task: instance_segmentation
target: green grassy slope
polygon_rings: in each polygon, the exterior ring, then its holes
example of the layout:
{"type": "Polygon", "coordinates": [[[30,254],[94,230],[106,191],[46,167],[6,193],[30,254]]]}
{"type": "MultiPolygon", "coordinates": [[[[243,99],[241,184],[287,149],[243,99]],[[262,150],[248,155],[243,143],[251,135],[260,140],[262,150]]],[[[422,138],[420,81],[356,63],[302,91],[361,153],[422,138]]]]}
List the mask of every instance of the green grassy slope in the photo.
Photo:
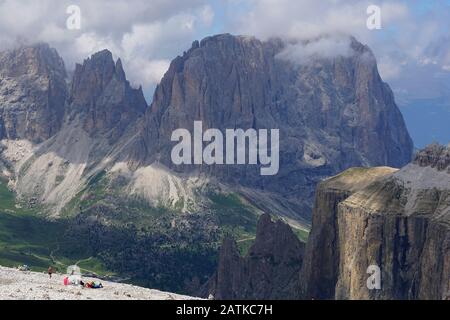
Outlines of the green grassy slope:
{"type": "Polygon", "coordinates": [[[64,235],[67,227],[64,220],[58,221],[50,221],[39,216],[38,212],[32,209],[29,209],[16,203],[15,194],[9,190],[5,182],[0,179],[0,265],[11,267],[16,267],[20,265],[26,264],[36,271],[42,271],[47,269],[49,265],[52,265],[60,271],[64,271],[70,265],[75,264],[78,260],[90,258],[90,263],[80,264],[84,271],[89,271],[101,274],[111,274],[102,265],[98,260],[91,261],[92,257],[84,256],[82,252],[75,252],[71,255],[59,254],[61,247],[71,247],[72,243],[65,242],[64,235]]]}
{"type": "MultiPolygon", "coordinates": [[[[109,181],[108,176],[103,173],[93,177],[86,186],[66,207],[61,218],[57,220],[45,219],[36,208],[31,209],[24,205],[20,206],[16,203],[15,194],[8,189],[5,181],[0,181],[0,265],[12,267],[27,264],[35,271],[44,271],[51,265],[64,272],[68,265],[78,264],[84,272],[92,272],[102,275],[117,275],[137,284],[158,289],[183,293],[195,292],[195,282],[205,282],[215,269],[218,250],[225,235],[231,235],[236,239],[241,252],[245,254],[254,242],[257,222],[261,212],[236,193],[213,193],[209,195],[209,203],[203,212],[187,214],[182,213],[180,204],[162,204],[153,208],[140,198],[129,198],[124,195],[120,183],[109,181]]],[[[300,230],[294,230],[303,242],[308,234],[300,230]]]]}

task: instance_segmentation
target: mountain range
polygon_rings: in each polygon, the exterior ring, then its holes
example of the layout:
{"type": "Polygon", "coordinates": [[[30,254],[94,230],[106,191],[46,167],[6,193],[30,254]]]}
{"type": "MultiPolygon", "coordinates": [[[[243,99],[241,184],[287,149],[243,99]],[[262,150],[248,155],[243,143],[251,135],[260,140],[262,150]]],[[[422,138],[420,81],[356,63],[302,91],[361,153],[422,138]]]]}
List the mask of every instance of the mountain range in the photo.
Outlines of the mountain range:
{"type": "MultiPolygon", "coordinates": [[[[222,34],[194,42],[191,48],[173,60],[157,88],[151,104],[147,105],[141,88],[133,88],[127,79],[121,60],[114,61],[112,53],[107,50],[101,51],[77,65],[70,80],[61,57],[47,43],[23,47],[0,53],[0,97],[1,177],[8,197],[15,196],[14,204],[5,209],[9,215],[24,211],[63,228],[44,251],[51,257],[55,250],[64,258],[93,258],[108,269],[145,285],[186,292],[197,291],[214,271],[218,244],[225,235],[232,235],[245,244],[255,237],[258,217],[266,212],[287,221],[304,240],[311,225],[315,188],[324,179],[352,167],[386,166],[401,167],[409,163],[412,157],[413,145],[391,90],[379,75],[375,58],[370,49],[353,38],[349,38],[351,55],[328,58],[316,57],[306,64],[286,59],[283,53],[291,47],[281,39],[262,41],[252,37],[222,34]],[[230,129],[280,129],[280,169],[278,175],[262,177],[258,165],[174,165],[170,157],[172,132],[178,128],[193,129],[194,121],[202,121],[205,128],[230,129]]],[[[9,240],[4,240],[7,252],[2,259],[10,263],[20,261],[19,249],[8,249],[9,240]]],[[[35,259],[38,253],[27,247],[35,259]]]]}

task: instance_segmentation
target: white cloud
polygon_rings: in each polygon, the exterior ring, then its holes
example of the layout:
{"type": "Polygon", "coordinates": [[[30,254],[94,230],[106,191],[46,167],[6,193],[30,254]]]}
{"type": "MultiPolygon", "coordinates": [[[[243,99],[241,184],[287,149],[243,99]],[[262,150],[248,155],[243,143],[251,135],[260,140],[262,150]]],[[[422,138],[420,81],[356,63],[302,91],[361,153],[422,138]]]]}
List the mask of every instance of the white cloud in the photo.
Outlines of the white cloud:
{"type": "MultiPolygon", "coordinates": [[[[324,35],[351,34],[370,46],[378,60],[380,72],[384,78],[401,85],[415,77],[432,77],[420,68],[421,63],[436,63],[436,68],[424,68],[430,72],[450,72],[450,37],[448,27],[450,16],[449,5],[442,1],[435,1],[429,11],[416,12],[410,8],[419,4],[419,0],[322,0],[221,0],[213,2],[204,0],[47,0],[0,0],[0,49],[19,43],[41,41],[48,42],[60,52],[69,68],[96,51],[106,48],[110,49],[116,57],[121,57],[131,83],[140,84],[149,92],[160,79],[172,59],[190,47],[192,41],[218,31],[252,35],[265,39],[275,36],[298,41],[316,39],[324,35]],[[66,30],[66,7],[73,4],[80,5],[82,16],[82,29],[78,31],[66,30]],[[381,5],[382,31],[371,31],[366,28],[367,8],[369,4],[381,5]]],[[[320,55],[325,57],[346,54],[345,42],[322,38],[304,45],[292,45],[280,57],[306,62],[309,56],[320,55]]]]}
{"type": "Polygon", "coordinates": [[[116,45],[113,39],[107,36],[103,37],[98,36],[95,32],[88,33],[84,33],[75,39],[74,44],[74,48],[76,51],[78,56],[86,57],[94,53],[102,50],[106,48],[113,52],[117,55],[121,50],[116,45]]]}
{"type": "MultiPolygon", "coordinates": [[[[442,36],[448,35],[448,20],[450,16],[450,11],[447,5],[437,3],[435,11],[425,16],[415,16],[405,1],[331,0],[318,1],[314,0],[250,0],[249,9],[242,14],[230,18],[230,27],[237,33],[251,34],[264,39],[272,37],[280,37],[289,39],[302,40],[314,39],[324,35],[336,35],[349,34],[368,44],[372,48],[379,60],[387,59],[394,60],[391,55],[394,50],[400,61],[407,57],[413,60],[426,57],[434,60],[433,53],[429,50],[435,41],[439,42],[438,47],[449,49],[449,44],[441,40],[442,36]],[[367,30],[366,21],[368,17],[366,10],[368,6],[373,4],[379,5],[381,9],[382,31],[367,30]]],[[[233,3],[237,0],[228,0],[233,3]]],[[[412,5],[416,5],[413,0],[412,5]]]]}
{"type": "Polygon", "coordinates": [[[331,58],[337,56],[350,56],[352,52],[350,45],[350,37],[335,36],[337,37],[322,37],[312,40],[299,42],[292,44],[288,44],[277,56],[278,58],[291,61],[300,64],[307,64],[316,58],[331,58]]]}
{"type": "Polygon", "coordinates": [[[134,73],[136,77],[138,82],[133,84],[136,86],[139,83],[158,83],[168,69],[170,64],[170,60],[153,60],[149,61],[137,59],[133,63],[129,64],[128,70],[134,73]]]}
{"type": "Polygon", "coordinates": [[[0,49],[15,46],[19,43],[47,42],[58,50],[66,62],[68,69],[73,69],[75,63],[80,63],[91,54],[106,48],[112,51],[116,59],[121,56],[129,79],[135,85],[142,84],[145,90],[152,90],[169,66],[169,61],[191,45],[192,41],[207,34],[207,27],[213,23],[214,13],[207,0],[136,0],[132,1],[120,0],[81,0],[77,1],[61,0],[24,0],[20,1],[8,0],[0,1],[0,49]],[[74,31],[66,29],[67,7],[73,4],[79,5],[81,10],[81,30],[74,31]]]}
{"type": "Polygon", "coordinates": [[[384,60],[378,63],[379,74],[384,78],[382,79],[386,80],[396,78],[400,75],[401,71],[401,65],[400,65],[396,62],[391,61],[387,60],[384,60]]]}
{"type": "MultiPolygon", "coordinates": [[[[279,37],[291,40],[302,41],[321,38],[323,40],[288,48],[289,52],[281,54],[291,59],[298,58],[301,62],[309,59],[304,55],[318,55],[324,57],[331,57],[335,55],[345,55],[350,52],[349,41],[344,40],[343,35],[351,35],[370,46],[375,52],[376,56],[382,59],[388,55],[385,51],[393,42],[382,43],[384,32],[394,24],[402,24],[408,21],[410,13],[406,5],[395,0],[381,3],[382,31],[372,31],[367,28],[367,6],[374,4],[378,1],[356,0],[327,0],[323,1],[309,0],[251,0],[251,5],[249,10],[240,15],[230,18],[230,25],[236,33],[241,33],[253,35],[263,39],[274,37],[279,37]]],[[[389,78],[397,73],[387,68],[383,68],[383,73],[389,78]]],[[[387,62],[382,62],[385,67],[392,64],[387,62]]]]}
{"type": "MultiPolygon", "coordinates": [[[[437,70],[448,73],[450,62],[450,37],[448,25],[450,18],[450,5],[444,1],[429,2],[425,7],[423,1],[415,0],[408,1],[398,0],[325,0],[321,1],[311,0],[228,0],[227,5],[238,6],[245,3],[247,9],[236,14],[232,12],[228,18],[228,26],[234,33],[254,35],[260,38],[280,37],[293,40],[315,39],[320,36],[350,34],[369,46],[376,56],[381,76],[394,85],[397,92],[411,92],[409,83],[413,83],[416,90],[421,82],[423,89],[419,93],[424,96],[436,96],[438,90],[425,84],[432,78],[437,70]],[[382,30],[368,30],[366,24],[368,16],[366,10],[369,5],[379,5],[381,9],[382,30]],[[430,63],[440,68],[421,68],[424,62],[430,63]]],[[[290,58],[305,62],[305,54],[311,50],[325,56],[333,53],[340,54],[342,47],[324,43],[323,46],[318,44],[308,48],[301,47],[291,48],[291,52],[283,54],[290,58]]],[[[438,87],[443,85],[433,81],[433,86],[438,87]]]]}
{"type": "Polygon", "coordinates": [[[210,5],[206,5],[201,9],[200,14],[202,21],[206,26],[210,26],[213,22],[215,15],[213,10],[210,5]]]}

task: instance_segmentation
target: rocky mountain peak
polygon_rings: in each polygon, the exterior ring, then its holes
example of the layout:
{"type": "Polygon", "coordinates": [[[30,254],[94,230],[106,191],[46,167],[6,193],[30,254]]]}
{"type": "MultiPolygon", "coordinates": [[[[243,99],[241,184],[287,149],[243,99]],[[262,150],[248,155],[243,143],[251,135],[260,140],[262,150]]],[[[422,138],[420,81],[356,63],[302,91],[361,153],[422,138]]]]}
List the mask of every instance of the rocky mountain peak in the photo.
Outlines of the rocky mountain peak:
{"type": "Polygon", "coordinates": [[[256,237],[256,241],[250,249],[248,255],[251,258],[262,258],[268,255],[273,256],[273,264],[280,264],[286,257],[297,254],[303,254],[303,246],[288,224],[285,223],[280,220],[274,222],[269,214],[263,214],[258,221],[256,237]]]}
{"type": "Polygon", "coordinates": [[[28,75],[29,76],[33,76],[52,75],[64,78],[66,77],[66,72],[63,60],[59,55],[56,50],[45,43],[39,43],[29,46],[22,46],[15,49],[0,53],[0,72],[3,77],[11,77],[11,78],[28,75]]]}
{"type": "MultiPolygon", "coordinates": [[[[194,42],[189,50],[174,60],[156,90],[152,104],[145,116],[145,122],[130,154],[137,163],[148,165],[157,160],[173,170],[185,173],[199,170],[224,182],[282,195],[283,213],[296,218],[310,218],[314,188],[320,180],[350,167],[359,166],[385,165],[400,167],[409,162],[412,156],[412,142],[391,90],[378,73],[376,61],[369,48],[353,39],[345,42],[351,46],[350,54],[319,58],[309,62],[295,60],[297,48],[280,38],[262,41],[252,37],[223,34],[205,38],[199,42],[194,42]],[[217,128],[223,132],[227,129],[280,129],[280,169],[277,175],[269,177],[261,177],[259,165],[175,166],[170,157],[173,144],[170,138],[173,131],[182,127],[192,132],[194,121],[202,121],[205,128],[217,128]],[[293,49],[293,53],[287,54],[286,50],[293,49]]],[[[259,203],[276,202],[280,199],[253,199],[259,203]]]]}
{"type": "Polygon", "coordinates": [[[450,145],[446,147],[442,145],[438,144],[431,144],[418,152],[415,157],[414,163],[422,167],[431,166],[429,167],[435,168],[440,171],[447,169],[450,165],[450,145]]]}
{"type": "Polygon", "coordinates": [[[75,70],[72,82],[71,97],[73,102],[80,105],[89,104],[102,92],[111,81],[116,73],[116,66],[113,59],[112,53],[108,50],[104,50],[94,54],[89,58],[85,60],[83,64],[77,64],[75,70]]]}
{"type": "Polygon", "coordinates": [[[115,68],[115,74],[118,80],[122,81],[126,81],[126,77],[125,72],[123,68],[121,59],[119,58],[116,63],[115,68]]]}
{"type": "Polygon", "coordinates": [[[220,250],[218,267],[217,271],[203,289],[202,294],[206,296],[211,292],[216,299],[294,299],[299,287],[298,276],[302,264],[304,245],[297,237],[289,226],[281,221],[273,222],[269,214],[265,214],[260,217],[257,227],[257,234],[254,243],[245,257],[241,257],[236,242],[229,237],[225,238],[220,250]]]}
{"type": "Polygon", "coordinates": [[[91,135],[98,133],[107,133],[111,139],[111,142],[117,140],[128,125],[134,122],[145,112],[147,105],[141,88],[137,89],[132,88],[126,77],[120,58],[114,62],[112,53],[108,50],[103,50],[86,59],[82,65],[78,64],[76,67],[73,78],[69,102],[71,111],[81,116],[84,129],[91,135]]]}
{"type": "Polygon", "coordinates": [[[27,139],[36,143],[42,142],[55,134],[61,126],[65,110],[65,102],[67,94],[66,83],[66,72],[63,60],[53,48],[46,44],[38,44],[30,46],[24,46],[0,53],[0,136],[10,139],[27,139]]]}

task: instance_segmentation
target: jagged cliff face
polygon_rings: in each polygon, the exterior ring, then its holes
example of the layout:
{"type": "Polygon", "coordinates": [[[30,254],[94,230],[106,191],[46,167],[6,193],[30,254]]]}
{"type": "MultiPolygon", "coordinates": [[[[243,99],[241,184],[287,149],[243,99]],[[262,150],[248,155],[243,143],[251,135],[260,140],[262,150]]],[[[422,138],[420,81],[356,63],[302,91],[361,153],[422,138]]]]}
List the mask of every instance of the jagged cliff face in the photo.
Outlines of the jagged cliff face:
{"type": "Polygon", "coordinates": [[[101,173],[114,159],[114,150],[120,150],[120,139],[126,139],[127,128],[134,128],[139,119],[144,113],[147,106],[141,89],[132,89],[126,78],[120,60],[114,62],[111,52],[105,50],[94,55],[81,65],[77,65],[71,83],[70,90],[66,90],[64,65],[54,49],[50,49],[46,44],[33,47],[20,49],[2,54],[1,67],[9,82],[18,83],[12,93],[6,92],[0,98],[9,101],[3,106],[3,118],[5,138],[2,144],[2,160],[11,187],[15,189],[19,198],[28,204],[40,205],[54,217],[60,215],[63,209],[77,194],[92,177],[101,173]],[[17,97],[19,88],[21,93],[19,101],[17,97]]]}
{"type": "Polygon", "coordinates": [[[414,162],[388,178],[384,181],[376,183],[361,191],[354,194],[341,204],[338,211],[341,255],[340,260],[340,276],[336,288],[336,297],[358,299],[364,298],[385,299],[444,299],[448,296],[450,272],[450,176],[447,170],[449,150],[444,148],[436,149],[432,146],[419,153],[414,162]],[[358,285],[363,277],[362,271],[367,263],[378,265],[382,271],[382,290],[368,291],[365,286],[358,285]],[[424,161],[424,154],[430,156],[424,161]]]}
{"type": "Polygon", "coordinates": [[[77,115],[81,115],[83,128],[89,135],[94,137],[103,134],[108,134],[112,142],[116,142],[121,136],[130,124],[135,124],[138,118],[143,115],[147,107],[141,87],[138,89],[132,89],[126,78],[120,58],[115,64],[111,51],[105,50],[95,54],[81,65],[77,65],[74,73],[69,100],[70,109],[73,114],[77,115]]]}
{"type": "Polygon", "coordinates": [[[316,199],[315,221],[330,221],[325,226],[319,222],[313,225],[301,277],[303,298],[317,297],[322,298],[353,299],[444,299],[448,297],[450,282],[450,174],[448,170],[448,149],[436,145],[419,152],[414,162],[397,172],[387,169],[350,170],[321,184],[316,199]],[[369,290],[366,283],[369,276],[366,269],[371,265],[379,266],[381,270],[381,290],[369,290]],[[366,185],[361,188],[359,183],[354,181],[362,181],[366,185]],[[320,286],[323,280],[327,285],[320,286]],[[371,173],[376,173],[373,180],[371,173]],[[332,195],[325,198],[324,194],[332,195]]]}
{"type": "Polygon", "coordinates": [[[309,216],[312,196],[316,183],[326,177],[353,166],[387,165],[399,167],[411,161],[412,143],[390,89],[380,78],[375,59],[369,49],[355,40],[351,42],[351,56],[328,59],[317,59],[305,66],[282,58],[281,54],[287,45],[279,40],[263,42],[254,38],[220,35],[195,42],[192,48],[182,56],[175,59],[156,90],[153,103],[146,115],[144,127],[134,149],[131,153],[138,162],[149,163],[158,160],[174,170],[184,172],[199,170],[224,182],[282,195],[285,212],[309,216]],[[202,120],[204,128],[218,128],[223,131],[228,128],[280,129],[280,171],[275,177],[261,177],[256,166],[174,166],[170,159],[170,151],[174,144],[170,140],[171,133],[178,128],[192,129],[195,120],[202,120]]]}
{"type": "Polygon", "coordinates": [[[257,234],[254,243],[245,257],[241,256],[234,240],[230,238],[225,239],[220,250],[218,268],[216,272],[203,289],[203,296],[211,294],[218,300],[241,299],[294,299],[298,291],[298,273],[302,264],[304,245],[296,236],[288,225],[280,221],[272,222],[270,216],[266,214],[260,218],[257,228],[257,234]]]}
{"type": "Polygon", "coordinates": [[[339,204],[344,201],[354,192],[363,189],[368,185],[391,174],[397,170],[387,167],[381,167],[379,168],[353,168],[346,171],[319,184],[316,191],[311,232],[306,246],[304,263],[301,274],[301,297],[305,299],[333,299],[335,294],[335,288],[339,275],[339,259],[341,250],[339,242],[339,232],[337,216],[338,208],[339,204]]]}
{"type": "Polygon", "coordinates": [[[125,179],[123,193],[133,193],[151,203],[199,202],[191,196],[205,182],[226,185],[228,189],[242,195],[260,209],[288,217],[306,224],[310,221],[313,193],[317,182],[346,168],[358,165],[385,165],[400,166],[408,162],[411,156],[412,144],[389,87],[379,77],[375,59],[369,49],[353,39],[349,56],[315,60],[305,65],[282,58],[287,46],[282,40],[260,41],[254,38],[228,35],[219,35],[195,42],[192,48],[182,56],[175,59],[156,90],[151,108],[147,108],[141,89],[133,89],[127,80],[120,59],[115,63],[109,50],[99,52],[76,67],[68,94],[64,84],[64,66],[54,50],[41,46],[2,54],[2,69],[8,77],[34,77],[39,74],[43,80],[31,82],[30,87],[49,82],[41,90],[49,102],[29,101],[36,95],[24,94],[26,102],[17,106],[8,91],[0,98],[8,100],[3,118],[4,135],[11,141],[24,138],[32,143],[46,141],[36,150],[24,145],[11,147],[9,157],[21,159],[14,165],[16,173],[23,178],[13,183],[24,197],[33,197],[44,203],[57,202],[59,212],[86,180],[105,170],[112,176],[125,179]],[[260,175],[260,168],[254,165],[174,166],[169,155],[175,143],[170,141],[173,130],[181,128],[191,129],[195,120],[202,120],[204,128],[233,129],[280,129],[280,171],[276,176],[266,177],[260,175]],[[158,179],[158,184],[142,181],[150,177],[158,179]],[[69,177],[76,183],[63,183],[69,177]],[[188,181],[193,177],[198,178],[194,184],[188,181]]]}
{"type": "Polygon", "coordinates": [[[58,132],[61,126],[64,113],[67,93],[66,84],[66,73],[63,61],[55,50],[44,44],[40,44],[30,47],[23,47],[10,51],[0,53],[0,138],[5,139],[26,139],[34,143],[43,142],[58,132]]]}

